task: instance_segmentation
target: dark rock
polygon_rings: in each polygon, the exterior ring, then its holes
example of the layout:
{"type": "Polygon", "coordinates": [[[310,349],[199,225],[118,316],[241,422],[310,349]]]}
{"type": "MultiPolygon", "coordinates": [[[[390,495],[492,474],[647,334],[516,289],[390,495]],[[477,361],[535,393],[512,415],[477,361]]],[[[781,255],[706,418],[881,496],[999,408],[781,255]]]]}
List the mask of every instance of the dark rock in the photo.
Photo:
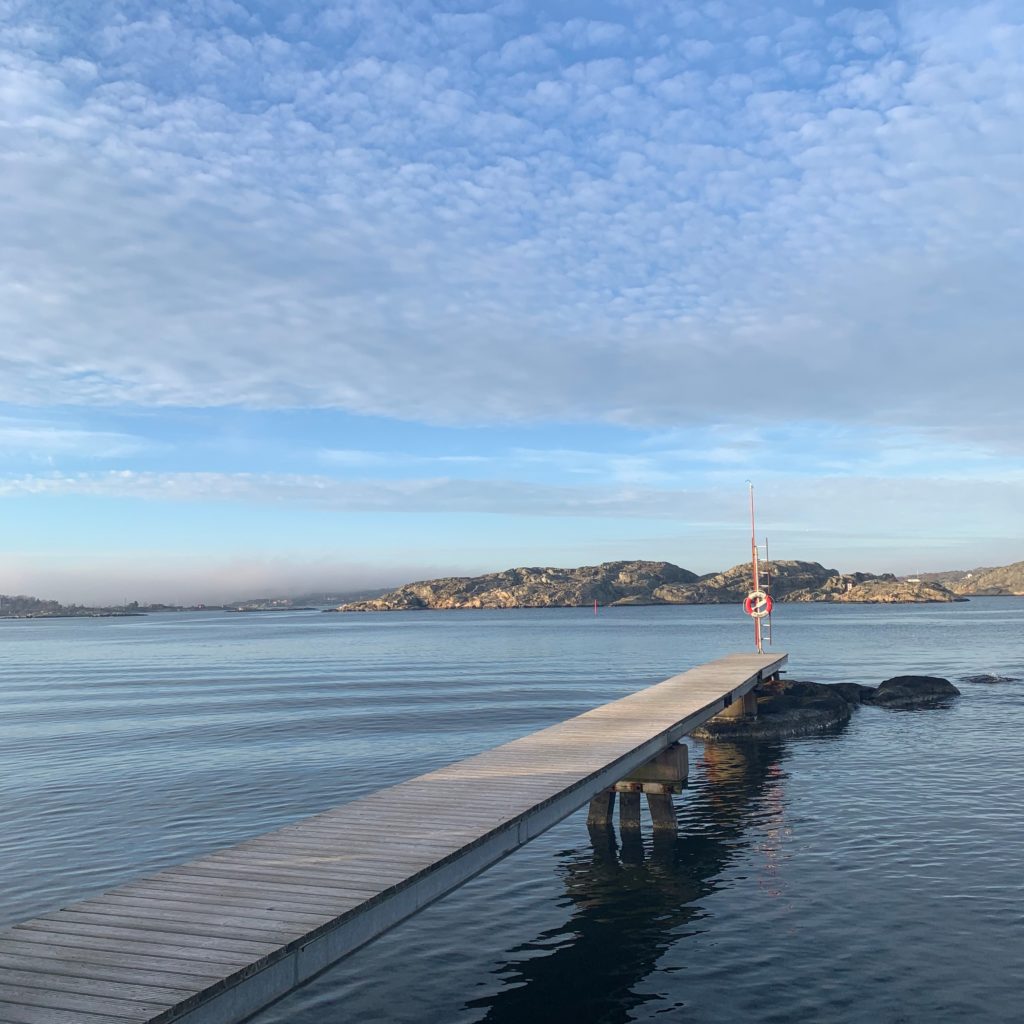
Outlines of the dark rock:
{"type": "Polygon", "coordinates": [[[964,681],[969,683],[990,684],[1021,681],[1019,677],[1005,676],[993,674],[979,674],[968,676],[959,677],[964,681]]]}
{"type": "Polygon", "coordinates": [[[855,705],[870,701],[870,695],[872,695],[876,688],[856,683],[838,683],[830,685],[833,690],[838,693],[849,703],[855,705]]]}
{"type": "Polygon", "coordinates": [[[884,681],[872,694],[863,696],[864,702],[876,706],[896,708],[912,708],[932,705],[960,695],[960,691],[948,680],[940,677],[908,675],[895,677],[884,681]]]}
{"type": "Polygon", "coordinates": [[[758,715],[756,719],[716,718],[707,722],[692,734],[698,739],[777,738],[805,735],[841,726],[848,721],[852,713],[851,703],[833,686],[806,681],[786,680],[772,680],[757,687],[758,715]]]}

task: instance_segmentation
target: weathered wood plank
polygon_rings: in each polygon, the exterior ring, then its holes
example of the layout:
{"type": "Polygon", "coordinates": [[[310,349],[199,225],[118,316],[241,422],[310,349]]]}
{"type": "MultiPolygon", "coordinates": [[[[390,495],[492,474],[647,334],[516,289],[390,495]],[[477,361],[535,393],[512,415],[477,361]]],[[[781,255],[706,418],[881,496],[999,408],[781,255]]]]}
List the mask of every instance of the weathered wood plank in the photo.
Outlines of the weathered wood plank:
{"type": "Polygon", "coordinates": [[[282,869],[288,871],[297,870],[306,878],[312,871],[317,878],[326,879],[341,873],[343,877],[363,877],[375,882],[392,874],[403,877],[425,865],[429,866],[443,858],[444,854],[425,853],[415,857],[399,858],[388,855],[385,847],[378,857],[370,853],[368,848],[364,848],[361,854],[325,854],[263,853],[251,851],[239,852],[232,856],[204,862],[210,866],[230,870],[282,869]]]}
{"type": "Polygon", "coordinates": [[[46,991],[72,993],[110,998],[133,1002],[144,1002],[155,1001],[162,1005],[171,1005],[193,994],[194,987],[173,988],[151,983],[142,983],[137,980],[129,982],[107,979],[85,978],[73,975],[47,973],[37,970],[10,967],[0,963],[0,986],[39,988],[46,991]]]}
{"type": "Polygon", "coordinates": [[[334,898],[341,900],[348,898],[364,899],[377,894],[385,887],[371,885],[367,883],[331,884],[312,875],[296,875],[301,881],[296,881],[295,877],[228,870],[220,871],[214,870],[203,864],[188,865],[188,873],[182,872],[183,877],[194,879],[196,884],[205,884],[210,887],[246,884],[249,892],[263,889],[285,891],[297,890],[326,899],[334,898]]]}
{"type": "Polygon", "coordinates": [[[21,1006],[80,1011],[86,1013],[103,1014],[127,1020],[146,1020],[164,1010],[170,1003],[147,1001],[134,1001],[95,996],[81,993],[73,993],[15,985],[7,985],[0,982],[0,1008],[10,1003],[21,1006]]]}
{"type": "Polygon", "coordinates": [[[203,919],[198,913],[187,916],[187,921],[168,919],[165,914],[152,912],[126,913],[102,907],[85,911],[66,909],[56,915],[40,919],[61,928],[70,923],[82,926],[83,933],[111,934],[110,929],[144,932],[149,938],[181,938],[185,936],[203,940],[203,945],[212,948],[228,948],[255,953],[257,946],[262,946],[264,952],[272,951],[295,936],[311,929],[302,923],[290,928],[282,921],[260,926],[227,918],[203,919]],[[250,943],[254,948],[243,950],[250,943]]]}
{"type": "MultiPolygon", "coordinates": [[[[406,878],[410,871],[401,866],[389,867],[385,864],[370,870],[361,870],[354,864],[350,870],[342,863],[324,860],[263,857],[254,854],[216,860],[202,860],[190,866],[194,873],[208,876],[246,879],[257,882],[263,879],[304,882],[308,884],[330,886],[334,883],[350,880],[365,882],[376,889],[388,887],[396,879],[406,878]]],[[[423,858],[417,863],[428,864],[436,862],[437,858],[423,858]]]]}
{"type": "Polygon", "coordinates": [[[347,886],[334,888],[316,887],[310,884],[298,885],[283,883],[263,883],[258,886],[253,885],[247,880],[227,880],[222,876],[210,876],[186,870],[189,866],[183,866],[181,873],[174,876],[177,881],[198,893],[207,892],[214,896],[219,892],[232,895],[251,895],[259,891],[287,898],[293,897],[306,899],[319,905],[326,900],[341,902],[351,901],[353,906],[376,894],[377,890],[366,887],[347,886]]]}
{"type": "Polygon", "coordinates": [[[240,906],[229,901],[192,900],[188,901],[133,894],[128,896],[117,890],[105,896],[89,901],[87,905],[92,912],[120,915],[129,912],[136,914],[158,915],[169,921],[202,919],[209,918],[226,923],[240,922],[243,926],[250,924],[260,925],[266,922],[303,925],[314,928],[323,919],[321,914],[302,913],[286,908],[262,908],[250,906],[240,906]]]}
{"type": "Polygon", "coordinates": [[[42,955],[11,955],[0,952],[0,969],[23,972],[39,979],[40,984],[79,980],[85,983],[101,983],[110,982],[141,987],[145,989],[159,989],[187,994],[204,987],[220,976],[220,972],[212,972],[208,977],[168,973],[140,968],[137,961],[130,964],[105,964],[62,958],[52,959],[42,955]]]}
{"type": "Polygon", "coordinates": [[[26,950],[35,945],[65,947],[71,947],[78,957],[78,950],[104,950],[119,954],[161,958],[167,960],[176,959],[184,964],[183,971],[195,973],[194,968],[202,968],[209,964],[227,968],[241,967],[253,962],[250,955],[231,953],[209,948],[200,948],[195,944],[184,946],[166,942],[125,941],[122,937],[115,938],[91,934],[79,934],[33,927],[30,922],[5,932],[4,938],[26,950]]]}
{"type": "MultiPolygon", "coordinates": [[[[42,1007],[27,1006],[4,1002],[0,1006],[0,1024],[126,1024],[126,1018],[86,1013],[79,1010],[72,1011],[42,1007]]],[[[141,1024],[146,1018],[136,1017],[131,1019],[131,1024],[141,1024]]]]}
{"type": "Polygon", "coordinates": [[[382,848],[382,840],[387,840],[387,848],[399,853],[425,851],[431,852],[461,845],[465,841],[478,834],[478,828],[466,828],[458,832],[453,831],[439,832],[432,835],[408,836],[394,832],[383,823],[377,828],[368,828],[361,826],[347,829],[339,827],[329,832],[317,829],[311,829],[285,836],[273,834],[259,841],[250,841],[239,846],[238,850],[311,849],[343,851],[360,842],[382,848]]]}
{"type": "Polygon", "coordinates": [[[482,835],[486,826],[481,826],[471,835],[457,838],[449,842],[439,842],[416,846],[411,845],[392,849],[388,843],[386,835],[374,836],[357,835],[346,841],[324,845],[314,837],[307,840],[295,840],[282,844],[273,844],[239,851],[240,855],[258,857],[291,857],[297,860],[304,858],[321,858],[335,860],[340,857],[358,857],[370,851],[384,855],[393,863],[414,862],[421,859],[437,859],[462,848],[482,835]]]}
{"type": "Polygon", "coordinates": [[[394,849],[378,840],[353,840],[343,846],[333,845],[327,847],[313,843],[301,845],[295,844],[257,848],[242,848],[205,858],[205,862],[221,864],[259,863],[266,864],[323,865],[358,864],[362,858],[370,857],[374,865],[403,867],[424,862],[433,862],[450,851],[460,849],[464,844],[415,849],[394,849]]]}
{"type": "MultiPolygon", "coordinates": [[[[138,973],[153,972],[170,975],[180,975],[187,979],[215,979],[222,977],[228,965],[206,959],[201,962],[128,952],[121,946],[112,951],[88,946],[83,947],[43,940],[33,942],[20,939],[16,942],[0,941],[0,955],[6,959],[12,957],[24,957],[40,963],[40,970],[47,971],[52,969],[50,965],[41,961],[54,960],[61,964],[82,964],[101,969],[110,968],[118,969],[129,968],[138,973]]],[[[192,985],[192,980],[185,980],[177,983],[192,985]]]]}
{"type": "MultiPolygon", "coordinates": [[[[159,929],[157,920],[150,922],[148,926],[122,927],[106,925],[100,920],[92,920],[83,915],[72,915],[65,921],[58,913],[19,925],[14,931],[29,930],[41,930],[65,934],[126,940],[130,943],[156,942],[186,945],[200,938],[193,932],[176,932],[159,929]],[[84,916],[86,920],[76,920],[78,916],[84,916]]],[[[278,943],[252,940],[234,940],[228,937],[212,937],[205,937],[201,945],[203,950],[258,957],[277,950],[278,943]]]]}
{"type": "MultiPolygon", "coordinates": [[[[247,888],[226,888],[220,885],[205,887],[178,879],[177,883],[163,882],[142,882],[111,892],[126,896],[147,895],[166,897],[191,903],[214,903],[227,906],[232,904],[266,906],[269,910],[280,909],[284,914],[294,910],[301,913],[319,915],[324,905],[323,897],[289,893],[281,893],[264,890],[255,892],[247,888]]],[[[363,897],[354,895],[353,902],[358,903],[363,897]]]]}

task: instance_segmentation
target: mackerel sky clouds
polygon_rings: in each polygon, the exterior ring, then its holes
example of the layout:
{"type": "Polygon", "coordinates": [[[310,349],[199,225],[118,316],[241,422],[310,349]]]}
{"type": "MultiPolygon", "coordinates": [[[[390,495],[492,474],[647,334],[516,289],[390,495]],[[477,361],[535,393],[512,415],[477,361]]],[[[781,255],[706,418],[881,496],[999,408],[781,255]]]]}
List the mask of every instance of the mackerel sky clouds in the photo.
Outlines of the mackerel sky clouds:
{"type": "Polygon", "coordinates": [[[78,3],[0,0],[0,592],[23,590],[71,599],[212,599],[271,589],[355,586],[441,572],[651,556],[705,571],[742,560],[745,479],[756,480],[773,553],[852,568],[912,571],[1024,558],[1024,436],[1019,425],[1024,264],[1024,10],[1018,2],[766,3],[293,2],[78,3]]]}

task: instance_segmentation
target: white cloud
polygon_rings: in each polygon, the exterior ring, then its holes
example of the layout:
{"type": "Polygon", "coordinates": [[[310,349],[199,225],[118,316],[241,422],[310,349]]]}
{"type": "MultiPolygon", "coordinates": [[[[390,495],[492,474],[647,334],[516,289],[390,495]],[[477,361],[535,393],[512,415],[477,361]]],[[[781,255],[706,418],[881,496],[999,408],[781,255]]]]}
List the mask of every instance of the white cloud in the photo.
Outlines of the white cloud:
{"type": "MultiPolygon", "coordinates": [[[[345,511],[398,511],[411,514],[446,512],[552,517],[610,517],[732,523],[740,484],[734,468],[686,487],[672,486],[674,478],[649,458],[606,456],[602,461],[593,453],[553,452],[535,454],[568,471],[577,466],[585,482],[553,483],[519,480],[478,480],[438,477],[362,480],[303,474],[131,471],[32,474],[0,478],[0,497],[57,496],[117,497],[153,501],[195,502],[226,501],[307,506],[345,511]],[[602,464],[609,472],[602,480],[585,481],[602,464]]],[[[852,525],[852,535],[873,535],[881,522],[894,534],[920,529],[922,521],[939,530],[972,527],[979,535],[1012,536],[1011,523],[1024,498],[1024,469],[1008,473],[1000,467],[987,476],[980,472],[906,478],[873,473],[867,465],[861,473],[808,476],[766,467],[757,480],[776,521],[788,530],[828,522],[852,525]],[[879,521],[867,529],[870,516],[879,521]]]]}
{"type": "Polygon", "coordinates": [[[156,447],[153,442],[142,438],[116,432],[93,431],[65,427],[46,422],[0,417],[0,461],[18,456],[27,456],[33,459],[50,460],[59,456],[71,456],[90,459],[107,459],[125,457],[156,447]]]}
{"type": "Polygon", "coordinates": [[[628,35],[625,25],[605,21],[574,18],[556,28],[557,35],[567,42],[575,49],[599,47],[620,42],[628,35]]]}
{"type": "Polygon", "coordinates": [[[334,465],[357,468],[389,464],[395,460],[392,453],[351,449],[322,449],[317,456],[323,461],[334,465]]]}
{"type": "Polygon", "coordinates": [[[367,468],[400,467],[438,465],[476,465],[491,461],[488,457],[480,455],[461,455],[449,454],[427,455],[415,455],[398,451],[383,451],[351,449],[321,449],[317,454],[318,460],[330,465],[347,468],[367,468]]]}
{"type": "Polygon", "coordinates": [[[427,421],[469,423],[538,418],[664,424],[778,416],[955,426],[958,421],[1018,446],[1003,422],[1016,409],[1021,270],[1021,12],[1004,1],[940,11],[904,4],[898,23],[872,12],[846,12],[829,22],[768,11],[740,30],[731,4],[705,5],[686,38],[715,34],[696,74],[687,59],[664,46],[658,6],[640,16],[618,52],[618,27],[591,21],[525,29],[523,17],[461,15],[422,19],[383,1],[372,12],[330,6],[278,25],[230,6],[188,22],[185,8],[132,21],[101,5],[76,28],[34,5],[17,7],[3,36],[0,178],[0,400],[29,403],[326,406],[427,421]],[[600,51],[559,52],[568,40],[600,51]]]}
{"type": "Polygon", "coordinates": [[[328,509],[362,511],[462,512],[557,516],[662,516],[676,513],[679,493],[647,492],[631,488],[575,487],[511,481],[475,481],[435,477],[388,480],[342,480],[325,476],[305,475],[201,472],[167,473],[121,470],[98,473],[40,474],[0,478],[0,497],[72,495],[166,501],[241,501],[246,502],[304,504],[328,509]]]}

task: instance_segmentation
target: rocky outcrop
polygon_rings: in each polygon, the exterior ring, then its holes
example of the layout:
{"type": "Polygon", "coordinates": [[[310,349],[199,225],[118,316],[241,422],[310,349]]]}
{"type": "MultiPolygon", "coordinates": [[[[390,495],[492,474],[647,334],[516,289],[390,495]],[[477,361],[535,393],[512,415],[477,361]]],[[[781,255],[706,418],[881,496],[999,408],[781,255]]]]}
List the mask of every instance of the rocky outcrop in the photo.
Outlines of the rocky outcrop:
{"type": "Polygon", "coordinates": [[[1006,676],[995,674],[985,673],[960,677],[962,681],[975,684],[995,684],[1020,681],[1020,677],[1006,676]]]}
{"type": "Polygon", "coordinates": [[[909,675],[886,679],[878,688],[855,683],[821,684],[817,682],[774,679],[761,684],[754,691],[757,697],[757,717],[748,719],[719,717],[710,720],[693,732],[695,738],[707,740],[747,738],[754,739],[776,739],[812,734],[843,726],[850,718],[855,708],[862,704],[895,709],[923,708],[937,706],[960,694],[959,690],[945,678],[909,675]]]}
{"type": "MultiPolygon", "coordinates": [[[[765,573],[766,582],[775,601],[792,602],[902,603],[947,602],[961,599],[940,584],[902,581],[892,574],[844,573],[824,567],[820,563],[792,560],[778,560],[770,562],[770,572],[765,573]]],[[[689,584],[670,584],[659,588],[653,596],[666,603],[680,604],[737,603],[743,600],[750,588],[750,565],[744,562],[720,574],[709,575],[689,584]]]]}
{"type": "Polygon", "coordinates": [[[546,567],[516,568],[477,577],[454,577],[408,584],[378,598],[341,605],[339,611],[366,611],[467,608],[574,607],[591,605],[596,601],[602,605],[618,603],[662,603],[651,597],[663,585],[696,581],[696,574],[667,562],[637,561],[620,561],[572,569],[546,567]]]}
{"type": "Polygon", "coordinates": [[[985,596],[1024,596],[1024,560],[1006,566],[973,570],[951,584],[950,588],[959,594],[985,596]]]}
{"type": "MultiPolygon", "coordinates": [[[[340,605],[338,611],[371,611],[465,608],[574,607],[598,603],[602,605],[697,604],[740,604],[750,589],[750,566],[746,562],[723,572],[701,576],[668,562],[624,561],[572,569],[558,568],[517,568],[476,577],[455,577],[411,583],[376,598],[340,605]]],[[[941,585],[901,581],[891,574],[876,576],[866,573],[843,574],[814,562],[791,560],[773,560],[765,577],[775,601],[911,602],[960,600],[941,585]]]]}
{"type": "Polygon", "coordinates": [[[991,567],[979,567],[968,570],[954,570],[920,573],[910,579],[933,583],[939,583],[955,593],[968,596],[1024,596],[1024,561],[1019,561],[1005,566],[991,567]]]}
{"type": "Polygon", "coordinates": [[[935,572],[921,572],[903,578],[939,583],[952,590],[956,590],[961,582],[977,574],[990,572],[993,567],[982,567],[969,570],[950,570],[935,572]]]}
{"type": "Polygon", "coordinates": [[[828,684],[834,691],[838,693],[850,704],[855,706],[866,702],[869,695],[875,692],[874,687],[856,683],[837,683],[835,684],[828,684]]]}
{"type": "Polygon", "coordinates": [[[693,737],[701,739],[766,738],[784,738],[824,731],[844,725],[851,718],[853,705],[836,687],[814,682],[779,679],[761,684],[755,691],[757,695],[757,717],[748,719],[719,717],[710,720],[693,732],[693,737]]]}
{"type": "Polygon", "coordinates": [[[864,702],[876,706],[895,708],[920,708],[939,703],[960,695],[960,691],[947,679],[939,677],[907,675],[894,677],[884,681],[871,693],[865,697],[864,702]]]}
{"type": "MultiPolygon", "coordinates": [[[[743,601],[751,586],[751,569],[749,563],[743,563],[717,574],[710,574],[688,584],[668,584],[655,591],[654,596],[667,603],[682,604],[738,603],[743,601]]],[[[775,600],[790,600],[793,593],[804,591],[816,591],[826,586],[830,580],[840,576],[836,570],[826,568],[819,563],[793,560],[775,560],[770,563],[770,571],[765,571],[764,586],[770,581],[770,590],[775,600]]]]}
{"type": "Polygon", "coordinates": [[[938,583],[921,581],[913,582],[898,579],[892,574],[865,578],[866,574],[850,574],[835,577],[816,590],[799,591],[789,595],[786,599],[792,601],[815,601],[853,603],[945,603],[965,599],[938,583]]]}

